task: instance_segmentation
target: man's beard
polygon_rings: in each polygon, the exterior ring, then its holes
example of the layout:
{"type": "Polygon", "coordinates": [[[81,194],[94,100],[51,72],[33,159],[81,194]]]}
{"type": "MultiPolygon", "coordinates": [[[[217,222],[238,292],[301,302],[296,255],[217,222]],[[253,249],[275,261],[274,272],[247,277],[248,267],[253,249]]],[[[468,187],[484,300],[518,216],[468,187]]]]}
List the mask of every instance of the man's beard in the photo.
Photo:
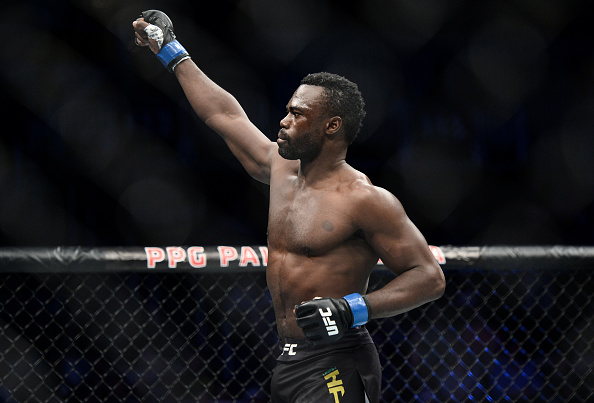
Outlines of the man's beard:
{"type": "Polygon", "coordinates": [[[281,137],[287,141],[283,145],[279,145],[278,151],[280,156],[288,160],[313,160],[321,153],[321,147],[319,143],[315,141],[315,137],[307,134],[299,138],[299,140],[291,139],[285,136],[281,137]]]}

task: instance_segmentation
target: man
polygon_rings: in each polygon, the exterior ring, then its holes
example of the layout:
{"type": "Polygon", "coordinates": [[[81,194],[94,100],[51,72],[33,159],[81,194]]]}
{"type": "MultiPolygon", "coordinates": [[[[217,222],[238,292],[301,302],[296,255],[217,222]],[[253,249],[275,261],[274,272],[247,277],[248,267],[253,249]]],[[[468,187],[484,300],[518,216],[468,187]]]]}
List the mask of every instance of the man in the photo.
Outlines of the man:
{"type": "Polygon", "coordinates": [[[272,142],[252,124],[235,98],[213,82],[200,70],[175,38],[171,21],[163,12],[149,10],[133,23],[137,45],[150,47],[169,71],[174,73],[197,115],[222,138],[250,175],[257,180],[270,185],[267,282],[271,293],[282,350],[273,377],[271,388],[274,402],[379,402],[381,370],[376,349],[364,325],[368,320],[396,315],[438,298],[444,293],[444,277],[423,236],[409,219],[399,201],[388,191],[374,186],[367,177],[347,164],[345,160],[348,147],[359,131],[364,114],[364,103],[357,86],[343,77],[326,73],[309,75],[304,79],[287,104],[287,114],[281,121],[277,140],[272,142]],[[381,289],[366,294],[369,277],[379,258],[397,277],[381,289]]]}

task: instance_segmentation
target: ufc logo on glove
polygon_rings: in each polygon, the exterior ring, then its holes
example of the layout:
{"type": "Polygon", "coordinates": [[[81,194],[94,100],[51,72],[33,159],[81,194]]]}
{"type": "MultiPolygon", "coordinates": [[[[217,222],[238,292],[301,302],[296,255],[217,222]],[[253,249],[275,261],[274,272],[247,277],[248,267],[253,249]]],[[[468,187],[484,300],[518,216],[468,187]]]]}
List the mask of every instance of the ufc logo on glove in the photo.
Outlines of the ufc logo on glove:
{"type": "Polygon", "coordinates": [[[338,328],[336,325],[336,322],[331,319],[332,313],[329,307],[328,307],[326,312],[325,312],[321,309],[319,309],[320,315],[322,316],[324,324],[326,325],[326,331],[327,329],[328,336],[336,335],[339,333],[338,328]]]}
{"type": "Polygon", "coordinates": [[[337,299],[328,297],[324,298],[315,298],[294,307],[298,326],[301,327],[306,338],[310,340],[314,345],[322,345],[331,343],[342,338],[345,333],[349,328],[363,325],[368,322],[369,315],[368,304],[366,301],[366,297],[356,293],[337,299]]]}

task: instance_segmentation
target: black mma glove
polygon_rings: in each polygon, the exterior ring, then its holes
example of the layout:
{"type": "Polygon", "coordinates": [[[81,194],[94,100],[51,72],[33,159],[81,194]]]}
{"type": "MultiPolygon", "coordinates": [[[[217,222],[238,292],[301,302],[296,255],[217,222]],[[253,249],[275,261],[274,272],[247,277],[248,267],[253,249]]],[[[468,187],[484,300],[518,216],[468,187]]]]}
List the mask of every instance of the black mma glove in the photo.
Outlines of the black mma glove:
{"type": "Polygon", "coordinates": [[[338,299],[328,297],[324,298],[318,298],[305,302],[300,305],[295,306],[295,310],[298,326],[303,329],[304,334],[315,346],[328,344],[339,340],[349,328],[366,324],[369,318],[369,311],[367,297],[354,293],[338,299]]]}
{"type": "Polygon", "coordinates": [[[173,29],[173,24],[169,17],[163,12],[156,10],[148,10],[141,13],[141,17],[149,24],[144,30],[147,34],[149,38],[154,40],[158,43],[160,51],[157,56],[163,65],[167,68],[169,72],[173,72],[175,67],[182,61],[190,57],[186,50],[176,39],[173,29]]]}

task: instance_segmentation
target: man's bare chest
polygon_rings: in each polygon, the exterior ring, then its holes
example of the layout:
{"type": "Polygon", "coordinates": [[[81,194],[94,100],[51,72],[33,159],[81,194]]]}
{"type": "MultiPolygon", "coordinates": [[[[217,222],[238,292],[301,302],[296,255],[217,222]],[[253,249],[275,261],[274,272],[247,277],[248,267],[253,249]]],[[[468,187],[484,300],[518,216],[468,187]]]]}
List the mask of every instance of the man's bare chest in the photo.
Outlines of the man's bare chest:
{"type": "Polygon", "coordinates": [[[271,190],[271,195],[269,211],[268,237],[269,247],[312,256],[322,255],[343,244],[353,236],[357,230],[353,223],[347,196],[339,192],[307,189],[299,189],[289,186],[271,190]]]}

